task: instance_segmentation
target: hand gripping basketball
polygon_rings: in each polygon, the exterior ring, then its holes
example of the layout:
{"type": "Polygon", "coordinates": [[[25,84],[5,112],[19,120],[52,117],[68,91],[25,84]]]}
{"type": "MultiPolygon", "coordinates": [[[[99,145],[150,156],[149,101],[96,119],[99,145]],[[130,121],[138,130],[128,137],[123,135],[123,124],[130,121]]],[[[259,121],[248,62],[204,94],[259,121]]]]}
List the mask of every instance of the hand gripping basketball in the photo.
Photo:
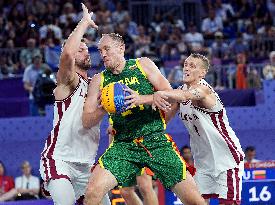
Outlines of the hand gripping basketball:
{"type": "Polygon", "coordinates": [[[125,84],[117,82],[115,82],[109,84],[102,89],[101,99],[102,99],[101,103],[104,109],[109,113],[115,113],[120,114],[126,111],[127,107],[127,106],[125,103],[125,97],[131,94],[127,91],[124,90],[129,89],[125,84]]]}

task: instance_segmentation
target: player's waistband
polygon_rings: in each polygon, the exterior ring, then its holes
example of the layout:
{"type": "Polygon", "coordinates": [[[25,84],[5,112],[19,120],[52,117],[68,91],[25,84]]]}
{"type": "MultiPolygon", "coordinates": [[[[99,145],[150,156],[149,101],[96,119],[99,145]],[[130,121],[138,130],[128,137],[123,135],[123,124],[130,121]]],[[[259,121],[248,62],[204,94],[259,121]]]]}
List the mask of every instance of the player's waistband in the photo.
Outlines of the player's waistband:
{"type": "Polygon", "coordinates": [[[126,138],[121,139],[114,136],[114,142],[128,142],[130,143],[141,138],[146,141],[150,141],[156,139],[160,139],[160,137],[165,137],[165,134],[167,134],[163,131],[159,131],[161,132],[155,132],[140,136],[136,137],[138,136],[126,138]]]}

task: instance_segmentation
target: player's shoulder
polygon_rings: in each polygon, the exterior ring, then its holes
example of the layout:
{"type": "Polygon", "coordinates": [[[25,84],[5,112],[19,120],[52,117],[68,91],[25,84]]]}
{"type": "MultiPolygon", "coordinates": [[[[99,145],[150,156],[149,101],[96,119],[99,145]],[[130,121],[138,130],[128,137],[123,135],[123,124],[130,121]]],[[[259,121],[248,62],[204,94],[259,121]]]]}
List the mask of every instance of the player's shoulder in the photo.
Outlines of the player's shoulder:
{"type": "Polygon", "coordinates": [[[204,84],[202,84],[198,83],[198,84],[192,86],[189,90],[197,90],[201,93],[204,93],[206,95],[213,93],[212,92],[211,88],[204,84]]]}
{"type": "Polygon", "coordinates": [[[159,70],[155,64],[150,58],[146,57],[140,57],[142,58],[138,58],[138,61],[140,65],[144,71],[147,75],[150,74],[152,74],[159,70]]]}
{"type": "Polygon", "coordinates": [[[141,57],[139,58],[138,59],[139,63],[144,64],[150,64],[154,62],[149,58],[147,57],[141,57]]]}

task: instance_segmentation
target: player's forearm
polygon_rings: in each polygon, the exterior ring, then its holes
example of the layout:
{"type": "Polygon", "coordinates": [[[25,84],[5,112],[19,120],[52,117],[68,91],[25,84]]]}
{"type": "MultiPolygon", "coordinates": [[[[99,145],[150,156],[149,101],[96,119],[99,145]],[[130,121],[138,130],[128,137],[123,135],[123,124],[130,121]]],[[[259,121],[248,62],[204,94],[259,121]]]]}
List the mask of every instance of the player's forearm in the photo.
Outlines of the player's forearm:
{"type": "Polygon", "coordinates": [[[188,100],[188,96],[187,93],[181,90],[177,89],[173,90],[167,91],[163,91],[164,95],[168,97],[168,101],[177,102],[185,101],[188,100]]]}
{"type": "Polygon", "coordinates": [[[81,41],[82,38],[85,32],[89,26],[89,24],[87,21],[83,20],[81,20],[78,24],[77,26],[70,35],[67,40],[64,46],[62,53],[64,55],[68,55],[73,56],[78,51],[81,41]]]}
{"type": "Polygon", "coordinates": [[[98,124],[102,119],[106,113],[106,111],[104,109],[100,108],[96,109],[98,110],[86,112],[85,111],[83,112],[82,121],[83,126],[85,129],[89,129],[94,126],[98,124]]]}
{"type": "Polygon", "coordinates": [[[148,105],[152,105],[154,101],[153,96],[154,95],[140,95],[140,98],[137,104],[139,105],[143,105],[142,104],[144,105],[147,104],[148,105]]]}

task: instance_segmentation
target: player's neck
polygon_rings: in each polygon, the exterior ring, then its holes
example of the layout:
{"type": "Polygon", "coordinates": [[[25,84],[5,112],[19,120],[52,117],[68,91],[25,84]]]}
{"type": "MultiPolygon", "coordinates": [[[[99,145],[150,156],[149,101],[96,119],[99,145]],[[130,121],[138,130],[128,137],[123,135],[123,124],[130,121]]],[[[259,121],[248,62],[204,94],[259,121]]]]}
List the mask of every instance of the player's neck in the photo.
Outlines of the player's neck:
{"type": "Polygon", "coordinates": [[[112,73],[115,74],[120,74],[123,70],[125,66],[126,62],[127,61],[123,58],[122,60],[121,58],[121,62],[120,60],[114,69],[113,69],[112,73]]]}
{"type": "Polygon", "coordinates": [[[83,70],[78,68],[77,67],[76,72],[81,75],[84,79],[88,79],[87,71],[85,70],[83,70]]]}
{"type": "Polygon", "coordinates": [[[188,89],[192,87],[193,86],[197,85],[198,84],[200,80],[195,80],[197,81],[194,81],[186,83],[188,89]]]}

